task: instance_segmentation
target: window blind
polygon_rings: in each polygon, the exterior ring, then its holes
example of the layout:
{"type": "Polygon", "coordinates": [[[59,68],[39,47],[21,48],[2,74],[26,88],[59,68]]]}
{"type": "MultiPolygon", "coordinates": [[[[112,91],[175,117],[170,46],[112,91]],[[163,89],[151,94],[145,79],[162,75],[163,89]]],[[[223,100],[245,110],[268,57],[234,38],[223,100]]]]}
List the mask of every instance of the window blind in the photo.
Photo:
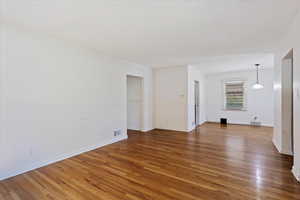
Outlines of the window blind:
{"type": "Polygon", "coordinates": [[[242,110],[244,107],[244,83],[242,82],[233,82],[229,83],[225,83],[225,108],[228,110],[242,110]]]}

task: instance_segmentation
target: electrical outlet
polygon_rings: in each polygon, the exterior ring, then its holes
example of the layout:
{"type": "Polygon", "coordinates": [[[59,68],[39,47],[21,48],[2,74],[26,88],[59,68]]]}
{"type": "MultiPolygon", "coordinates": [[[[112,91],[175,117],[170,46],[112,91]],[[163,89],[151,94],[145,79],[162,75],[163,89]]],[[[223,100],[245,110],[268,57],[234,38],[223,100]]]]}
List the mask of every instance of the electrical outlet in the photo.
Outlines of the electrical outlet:
{"type": "Polygon", "coordinates": [[[116,130],[113,132],[115,137],[121,135],[122,133],[121,129],[117,129],[119,130],[116,130]]]}

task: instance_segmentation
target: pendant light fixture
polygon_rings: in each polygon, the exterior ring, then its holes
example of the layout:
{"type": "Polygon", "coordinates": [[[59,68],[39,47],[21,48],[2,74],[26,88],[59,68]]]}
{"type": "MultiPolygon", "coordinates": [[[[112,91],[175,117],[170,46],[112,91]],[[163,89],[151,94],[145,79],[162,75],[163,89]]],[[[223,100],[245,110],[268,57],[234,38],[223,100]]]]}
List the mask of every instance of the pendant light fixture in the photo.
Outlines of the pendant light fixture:
{"type": "Polygon", "coordinates": [[[260,64],[255,64],[256,68],[256,82],[252,87],[252,89],[259,90],[257,89],[262,89],[265,87],[263,85],[259,83],[259,79],[258,74],[259,76],[258,72],[260,64]]]}

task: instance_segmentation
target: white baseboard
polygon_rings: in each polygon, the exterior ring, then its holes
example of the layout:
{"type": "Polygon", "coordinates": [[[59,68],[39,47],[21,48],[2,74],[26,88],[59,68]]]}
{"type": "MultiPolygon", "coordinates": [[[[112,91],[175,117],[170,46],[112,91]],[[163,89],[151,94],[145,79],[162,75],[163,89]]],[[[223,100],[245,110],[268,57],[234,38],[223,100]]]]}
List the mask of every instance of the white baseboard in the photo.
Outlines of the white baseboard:
{"type": "Polygon", "coordinates": [[[174,129],[160,128],[155,128],[154,130],[170,131],[178,132],[179,134],[179,132],[182,133],[189,133],[189,131],[187,130],[178,129],[174,129]]]}
{"type": "Polygon", "coordinates": [[[51,159],[46,160],[42,161],[38,161],[28,166],[24,166],[20,168],[16,168],[2,174],[0,174],[0,181],[17,175],[34,170],[47,165],[52,164],[59,161],[78,155],[104,146],[127,139],[127,133],[125,136],[121,137],[114,138],[109,140],[103,141],[97,144],[81,148],[78,150],[61,155],[54,157],[51,159]]]}
{"type": "Polygon", "coordinates": [[[273,144],[276,148],[279,153],[282,154],[289,155],[293,156],[294,155],[292,151],[284,149],[276,142],[277,141],[273,139],[275,138],[272,139],[273,144]]]}
{"type": "Polygon", "coordinates": [[[292,155],[294,155],[293,152],[288,150],[284,150],[282,149],[280,153],[286,155],[294,156],[292,155]]]}
{"type": "Polygon", "coordinates": [[[150,128],[141,130],[143,132],[148,132],[154,130],[154,128],[150,128]]]}
{"type": "Polygon", "coordinates": [[[279,153],[283,152],[282,151],[281,146],[276,142],[278,141],[274,140],[274,137],[272,140],[273,144],[276,148],[279,153]]]}
{"type": "MultiPolygon", "coordinates": [[[[228,122],[228,124],[237,125],[247,125],[251,126],[251,124],[250,123],[238,122],[228,122]]],[[[261,126],[266,127],[275,127],[271,124],[263,124],[262,122],[261,126]]],[[[211,120],[206,122],[216,123],[220,123],[220,121],[217,121],[211,120]]]]}
{"type": "Polygon", "coordinates": [[[200,126],[207,122],[206,119],[205,121],[201,121],[197,126],[200,126]]]}
{"type": "Polygon", "coordinates": [[[300,182],[300,169],[297,169],[294,165],[292,171],[292,172],[298,182],[300,182]]]}
{"type": "Polygon", "coordinates": [[[196,125],[198,126],[194,125],[187,131],[190,132],[191,132],[196,129],[196,127],[203,125],[203,124],[207,122],[205,121],[200,121],[198,125],[196,125]]]}

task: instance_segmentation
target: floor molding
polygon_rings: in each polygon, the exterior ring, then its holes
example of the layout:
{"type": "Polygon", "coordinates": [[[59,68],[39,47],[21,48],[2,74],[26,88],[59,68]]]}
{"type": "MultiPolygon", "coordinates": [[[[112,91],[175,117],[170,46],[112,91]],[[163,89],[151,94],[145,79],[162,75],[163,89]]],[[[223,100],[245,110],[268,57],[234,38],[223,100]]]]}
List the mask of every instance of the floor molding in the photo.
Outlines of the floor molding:
{"type": "Polygon", "coordinates": [[[282,153],[282,151],[281,147],[273,137],[272,142],[273,144],[279,153],[282,153]]]}
{"type": "Polygon", "coordinates": [[[198,125],[193,125],[191,128],[188,132],[193,132],[194,131],[201,126],[207,122],[205,121],[200,122],[198,125]]]}
{"type": "MultiPolygon", "coordinates": [[[[249,123],[227,123],[227,125],[233,125],[246,126],[261,127],[265,127],[274,128],[274,126],[272,125],[267,124],[263,124],[260,126],[254,126],[249,123]]],[[[220,123],[219,121],[207,121],[205,123],[221,124],[220,123]]]]}
{"type": "Polygon", "coordinates": [[[153,128],[149,129],[145,129],[140,131],[142,132],[146,132],[144,133],[149,132],[155,129],[153,128]]]}
{"type": "Polygon", "coordinates": [[[293,165],[292,172],[298,182],[300,182],[300,169],[298,169],[294,166],[293,165]]]}
{"type": "Polygon", "coordinates": [[[281,154],[293,156],[294,155],[293,152],[285,150],[281,150],[280,154],[281,152],[281,154]]]}
{"type": "Polygon", "coordinates": [[[172,132],[185,133],[189,133],[189,131],[182,131],[176,130],[166,129],[156,128],[152,130],[157,131],[165,131],[172,132]]]}
{"type": "Polygon", "coordinates": [[[272,142],[275,147],[276,147],[277,151],[281,154],[293,156],[294,155],[292,151],[289,151],[282,148],[281,147],[273,137],[272,142]]]}
{"type": "Polygon", "coordinates": [[[100,143],[81,148],[78,150],[64,154],[56,156],[54,158],[42,161],[38,161],[28,166],[24,166],[20,168],[17,168],[5,173],[1,174],[0,175],[0,181],[16,176],[20,174],[21,174],[43,167],[66,159],[83,153],[94,150],[101,147],[117,142],[124,140],[128,138],[126,133],[126,136],[120,137],[115,138],[101,142],[100,143]]]}

